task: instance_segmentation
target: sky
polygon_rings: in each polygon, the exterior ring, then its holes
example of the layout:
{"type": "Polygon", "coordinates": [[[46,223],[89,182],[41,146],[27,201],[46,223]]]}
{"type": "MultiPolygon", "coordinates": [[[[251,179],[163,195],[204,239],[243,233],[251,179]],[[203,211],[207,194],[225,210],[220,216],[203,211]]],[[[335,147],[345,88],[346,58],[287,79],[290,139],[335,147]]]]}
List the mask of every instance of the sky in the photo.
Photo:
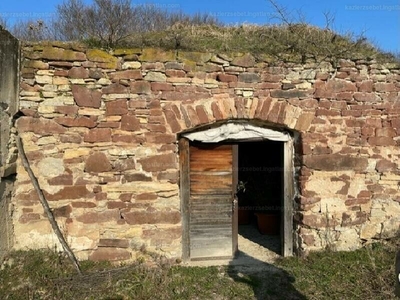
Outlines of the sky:
{"type": "MultiPolygon", "coordinates": [[[[290,14],[295,17],[301,15],[309,23],[321,27],[326,25],[324,13],[328,13],[334,17],[334,22],[330,28],[340,33],[352,32],[356,35],[364,34],[376,47],[389,52],[400,53],[400,0],[281,0],[275,0],[281,7],[285,7],[290,14]]],[[[227,24],[235,25],[243,23],[260,24],[277,23],[276,12],[267,0],[198,0],[194,1],[186,0],[164,0],[142,1],[132,1],[132,4],[150,3],[164,9],[179,10],[190,14],[199,12],[212,14],[227,24]]],[[[52,18],[56,10],[56,6],[64,0],[0,0],[0,16],[7,21],[9,26],[18,20],[40,19],[44,20],[52,18]]],[[[83,0],[88,4],[92,0],[83,0]]]]}

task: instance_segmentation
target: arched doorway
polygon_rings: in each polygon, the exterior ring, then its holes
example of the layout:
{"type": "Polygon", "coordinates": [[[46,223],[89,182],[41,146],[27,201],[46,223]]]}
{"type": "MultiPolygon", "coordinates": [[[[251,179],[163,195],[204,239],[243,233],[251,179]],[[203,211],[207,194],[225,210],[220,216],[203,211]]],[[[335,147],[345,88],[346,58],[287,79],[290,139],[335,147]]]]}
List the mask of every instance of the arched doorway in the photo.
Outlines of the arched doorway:
{"type": "MultiPolygon", "coordinates": [[[[229,121],[216,127],[209,126],[198,130],[182,133],[179,138],[180,164],[180,183],[183,233],[182,240],[182,259],[188,260],[226,259],[235,257],[238,247],[238,206],[236,194],[243,182],[239,182],[240,176],[247,177],[242,165],[239,169],[239,163],[245,156],[252,155],[251,148],[258,149],[253,152],[259,156],[260,168],[265,168],[267,159],[262,158],[263,154],[258,148],[269,149],[281,149],[280,160],[274,167],[280,170],[281,178],[280,193],[275,196],[279,198],[280,236],[280,254],[284,256],[291,256],[293,252],[293,207],[294,185],[293,150],[293,138],[287,131],[252,125],[246,121],[229,121]]],[[[251,167],[257,168],[257,157],[252,157],[251,167]]],[[[258,183],[258,192],[266,188],[258,183]]],[[[270,155],[273,153],[269,150],[265,154],[270,155]]],[[[254,184],[260,181],[252,180],[254,184]]]]}

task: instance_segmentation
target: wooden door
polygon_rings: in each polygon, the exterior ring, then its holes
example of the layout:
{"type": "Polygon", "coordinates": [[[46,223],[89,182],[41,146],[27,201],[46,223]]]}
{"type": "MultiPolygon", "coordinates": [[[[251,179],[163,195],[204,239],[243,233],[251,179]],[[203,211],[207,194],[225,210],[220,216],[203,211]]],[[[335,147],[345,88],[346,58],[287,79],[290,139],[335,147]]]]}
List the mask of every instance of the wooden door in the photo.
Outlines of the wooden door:
{"type": "Polygon", "coordinates": [[[233,145],[204,144],[196,144],[189,147],[189,182],[190,186],[188,211],[189,211],[188,227],[189,243],[189,256],[191,260],[213,258],[231,258],[235,249],[233,231],[234,220],[233,205],[233,183],[234,179],[233,164],[233,145]]]}

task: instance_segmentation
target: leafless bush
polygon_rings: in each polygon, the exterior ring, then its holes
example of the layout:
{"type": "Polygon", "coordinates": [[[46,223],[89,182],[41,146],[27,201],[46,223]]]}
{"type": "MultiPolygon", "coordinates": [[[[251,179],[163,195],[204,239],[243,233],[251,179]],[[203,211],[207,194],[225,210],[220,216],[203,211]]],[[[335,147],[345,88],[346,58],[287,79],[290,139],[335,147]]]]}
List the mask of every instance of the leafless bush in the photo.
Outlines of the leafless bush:
{"type": "Polygon", "coordinates": [[[6,29],[7,27],[7,22],[4,18],[3,19],[1,15],[0,17],[0,29],[6,29]]]}
{"type": "Polygon", "coordinates": [[[20,21],[16,23],[10,28],[10,32],[16,37],[21,40],[32,41],[55,40],[56,34],[51,24],[47,24],[42,20],[29,20],[27,21],[20,21]]]}
{"type": "Polygon", "coordinates": [[[171,12],[150,4],[137,5],[134,8],[129,0],[94,0],[93,5],[86,5],[80,0],[68,0],[57,7],[57,21],[54,22],[53,26],[60,35],[60,38],[64,40],[88,40],[97,41],[102,45],[108,47],[112,47],[119,44],[129,36],[133,34],[162,30],[178,22],[183,23],[199,24],[210,23],[217,23],[216,19],[208,15],[198,14],[192,16],[179,12],[171,12]]]}

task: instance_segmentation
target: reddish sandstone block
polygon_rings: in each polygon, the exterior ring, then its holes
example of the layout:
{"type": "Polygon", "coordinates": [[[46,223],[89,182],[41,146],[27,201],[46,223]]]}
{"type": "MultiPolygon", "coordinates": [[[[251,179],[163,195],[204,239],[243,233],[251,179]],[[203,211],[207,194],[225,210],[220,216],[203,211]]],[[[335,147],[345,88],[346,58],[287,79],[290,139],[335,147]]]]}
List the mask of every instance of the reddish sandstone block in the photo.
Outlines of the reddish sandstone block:
{"type": "Polygon", "coordinates": [[[101,92],[96,90],[91,90],[84,86],[78,85],[72,85],[72,93],[75,101],[78,106],[87,107],[100,108],[101,102],[101,92]]]}
{"type": "Polygon", "coordinates": [[[167,122],[170,127],[172,133],[180,132],[181,131],[181,127],[174,112],[173,113],[172,109],[165,109],[164,112],[165,117],[167,122]]]}
{"type": "Polygon", "coordinates": [[[132,131],[139,131],[140,129],[140,123],[138,119],[134,116],[130,115],[123,115],[121,121],[121,130],[132,131]]]}
{"type": "Polygon", "coordinates": [[[39,220],[40,218],[40,214],[36,213],[26,213],[20,216],[22,217],[19,218],[19,222],[23,224],[24,224],[28,223],[32,221],[39,220]]]}
{"type": "Polygon", "coordinates": [[[179,70],[169,69],[165,71],[165,73],[167,76],[168,77],[176,77],[181,78],[186,77],[186,72],[182,70],[179,70]]]}
{"type": "Polygon", "coordinates": [[[147,176],[147,175],[139,173],[131,174],[127,173],[129,174],[125,174],[124,177],[127,182],[142,181],[152,181],[152,178],[147,176]]]}
{"type": "Polygon", "coordinates": [[[84,135],[84,141],[87,142],[91,143],[104,142],[110,142],[111,140],[111,129],[107,128],[93,128],[95,129],[91,129],[88,133],[84,135]]]}
{"type": "Polygon", "coordinates": [[[362,81],[362,82],[357,84],[358,88],[359,91],[362,92],[372,92],[373,90],[373,81],[371,80],[365,80],[367,81],[362,81]]]}
{"type": "Polygon", "coordinates": [[[72,67],[68,72],[68,77],[72,78],[81,79],[85,79],[89,77],[89,72],[86,68],[82,67],[72,67]]]}
{"type": "Polygon", "coordinates": [[[47,200],[52,201],[71,199],[88,198],[92,196],[92,193],[87,189],[85,185],[75,185],[73,186],[66,186],[56,193],[55,194],[51,194],[47,192],[44,190],[44,194],[45,194],[47,200]]]}
{"type": "Polygon", "coordinates": [[[115,81],[117,80],[126,79],[136,79],[134,80],[143,79],[141,70],[125,70],[123,71],[118,71],[114,73],[110,74],[110,78],[115,81]]]}
{"type": "Polygon", "coordinates": [[[123,216],[126,221],[129,225],[148,224],[177,224],[181,221],[180,211],[136,211],[132,212],[124,213],[123,216]]]}
{"type": "Polygon", "coordinates": [[[381,137],[372,137],[368,138],[368,143],[372,146],[392,146],[396,144],[392,137],[379,136],[381,137]]]}
{"type": "Polygon", "coordinates": [[[150,143],[161,144],[170,144],[175,142],[176,140],[176,139],[175,135],[169,134],[151,133],[151,132],[149,133],[145,133],[145,138],[146,142],[150,143]]]}
{"type": "Polygon", "coordinates": [[[17,120],[16,125],[20,132],[33,132],[39,134],[43,136],[55,134],[65,133],[66,129],[62,126],[53,120],[44,119],[40,118],[25,117],[21,117],[17,120]]]}
{"type": "Polygon", "coordinates": [[[96,204],[92,202],[86,201],[73,201],[72,203],[71,201],[71,206],[75,208],[92,208],[96,207],[96,204]]]}
{"type": "Polygon", "coordinates": [[[49,185],[73,185],[73,178],[72,173],[70,170],[67,174],[63,174],[55,177],[48,180],[49,185]]]}
{"type": "Polygon", "coordinates": [[[67,206],[64,206],[52,209],[52,210],[54,217],[66,217],[66,218],[70,217],[70,215],[72,211],[72,207],[69,205],[65,205],[67,206]]]}
{"type": "Polygon", "coordinates": [[[105,247],[122,248],[128,248],[129,246],[129,241],[124,239],[100,239],[98,245],[98,247],[105,247]]]}
{"type": "Polygon", "coordinates": [[[66,115],[76,115],[78,112],[79,108],[75,106],[56,106],[54,110],[55,110],[56,113],[58,113],[66,115]]]}
{"type": "Polygon", "coordinates": [[[60,136],[60,141],[63,143],[76,143],[78,144],[82,142],[82,138],[80,134],[78,133],[69,133],[61,135],[60,136]]]}
{"type": "Polygon", "coordinates": [[[84,171],[86,172],[93,173],[106,172],[111,170],[112,166],[107,157],[104,153],[100,152],[96,152],[98,153],[91,154],[87,159],[86,158],[84,171]]]}
{"type": "Polygon", "coordinates": [[[220,120],[224,119],[223,113],[222,112],[220,108],[216,102],[213,102],[211,105],[212,112],[214,117],[216,120],[220,120]]]}
{"type": "Polygon", "coordinates": [[[157,194],[155,193],[141,193],[143,194],[139,194],[135,196],[135,199],[138,201],[150,201],[157,200],[158,198],[157,194]]]}
{"type": "Polygon", "coordinates": [[[377,128],[376,131],[376,136],[379,137],[395,137],[397,134],[395,129],[388,127],[384,127],[382,128],[377,128]]]}
{"type": "Polygon", "coordinates": [[[96,126],[96,122],[91,118],[83,116],[78,116],[80,117],[60,117],[53,119],[58,123],[66,127],[81,127],[92,128],[96,126]]]}
{"type": "Polygon", "coordinates": [[[107,94],[126,94],[129,92],[129,88],[118,83],[114,83],[110,85],[106,87],[105,86],[102,90],[102,93],[107,94]]]}
{"type": "Polygon", "coordinates": [[[308,168],[316,170],[332,171],[349,170],[361,171],[365,171],[368,166],[368,159],[363,157],[354,157],[346,155],[332,154],[325,154],[321,155],[308,155],[304,156],[304,163],[308,168]]]}
{"type": "Polygon", "coordinates": [[[238,77],[235,75],[231,75],[223,73],[222,74],[218,74],[217,79],[218,81],[225,82],[236,82],[238,81],[238,77]]]}
{"type": "Polygon", "coordinates": [[[89,260],[96,261],[115,261],[128,260],[132,257],[129,251],[125,249],[116,248],[112,247],[99,247],[99,248],[93,251],[89,256],[89,260]]]}
{"type": "Polygon", "coordinates": [[[151,85],[149,82],[145,81],[135,81],[130,84],[130,89],[131,93],[138,94],[150,94],[151,92],[151,85]]]}
{"type": "Polygon", "coordinates": [[[176,155],[172,153],[171,154],[167,154],[157,155],[145,158],[140,159],[139,162],[142,166],[143,170],[148,172],[161,171],[168,169],[172,169],[177,167],[177,164],[176,155]]]}
{"type": "Polygon", "coordinates": [[[174,90],[174,86],[173,85],[169,83],[155,82],[151,82],[151,90],[154,91],[172,91],[174,90]]]}
{"type": "Polygon", "coordinates": [[[128,103],[126,99],[120,99],[122,100],[117,100],[111,101],[106,103],[106,115],[124,115],[128,113],[128,103]]]}

